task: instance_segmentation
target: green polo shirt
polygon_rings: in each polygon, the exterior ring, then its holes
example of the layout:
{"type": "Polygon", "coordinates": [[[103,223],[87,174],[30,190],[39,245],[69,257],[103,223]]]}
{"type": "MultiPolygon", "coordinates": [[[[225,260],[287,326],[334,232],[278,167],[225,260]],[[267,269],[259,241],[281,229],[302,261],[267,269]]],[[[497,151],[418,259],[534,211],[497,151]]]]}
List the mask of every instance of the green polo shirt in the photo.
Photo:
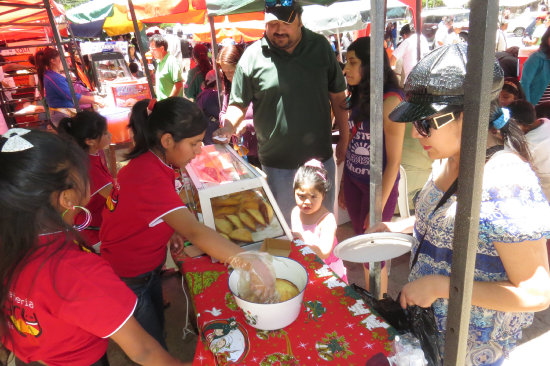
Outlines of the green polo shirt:
{"type": "MultiPolygon", "coordinates": [[[[158,101],[169,97],[173,89],[175,83],[183,81],[181,70],[179,66],[175,57],[167,53],[165,56],[158,64],[155,76],[156,76],[156,81],[155,90],[158,101]]],[[[178,96],[183,96],[183,86],[178,96]]]]}
{"type": "Polygon", "coordinates": [[[332,156],[331,133],[331,107],[328,92],[335,93],[344,91],[346,87],[344,76],[331,47],[324,37],[302,27],[302,38],[292,54],[275,47],[264,37],[246,49],[237,66],[232,85],[230,104],[244,108],[253,102],[254,122],[258,143],[259,158],[262,164],[271,167],[283,169],[295,169],[311,158],[317,158],[323,161],[332,156]]]}

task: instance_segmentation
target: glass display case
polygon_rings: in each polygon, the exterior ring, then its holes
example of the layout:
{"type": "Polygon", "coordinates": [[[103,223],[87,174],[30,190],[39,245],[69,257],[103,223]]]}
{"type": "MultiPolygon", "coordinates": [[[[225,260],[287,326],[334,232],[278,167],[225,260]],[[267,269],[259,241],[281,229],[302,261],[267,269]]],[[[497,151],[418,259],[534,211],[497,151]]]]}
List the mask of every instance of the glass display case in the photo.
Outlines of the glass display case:
{"type": "Polygon", "coordinates": [[[106,94],[109,92],[108,87],[108,83],[115,81],[131,80],[132,76],[128,68],[123,55],[118,52],[103,52],[90,55],[91,64],[94,81],[96,86],[98,86],[101,93],[106,94]]]}
{"type": "Polygon", "coordinates": [[[185,167],[190,181],[187,187],[184,181],[183,199],[188,202],[189,209],[194,212],[199,220],[230,240],[240,245],[251,245],[250,249],[258,249],[265,238],[291,238],[291,232],[278,207],[262,173],[247,163],[231,146],[214,144],[203,147],[201,154],[194,159],[185,167]]]}

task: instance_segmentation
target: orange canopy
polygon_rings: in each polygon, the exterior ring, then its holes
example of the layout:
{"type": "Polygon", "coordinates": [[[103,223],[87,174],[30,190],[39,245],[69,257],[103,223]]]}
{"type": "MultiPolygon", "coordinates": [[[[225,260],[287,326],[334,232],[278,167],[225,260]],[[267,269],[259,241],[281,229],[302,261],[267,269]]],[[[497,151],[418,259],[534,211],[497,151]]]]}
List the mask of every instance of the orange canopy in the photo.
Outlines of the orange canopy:
{"type": "MultiPolygon", "coordinates": [[[[52,36],[49,20],[44,4],[43,0],[13,0],[7,3],[0,1],[0,39],[9,42],[35,38],[46,38],[46,35],[52,36]],[[37,26],[33,26],[34,22],[37,26]]],[[[65,14],[63,6],[53,1],[50,1],[52,11],[55,17],[65,14]]]]}

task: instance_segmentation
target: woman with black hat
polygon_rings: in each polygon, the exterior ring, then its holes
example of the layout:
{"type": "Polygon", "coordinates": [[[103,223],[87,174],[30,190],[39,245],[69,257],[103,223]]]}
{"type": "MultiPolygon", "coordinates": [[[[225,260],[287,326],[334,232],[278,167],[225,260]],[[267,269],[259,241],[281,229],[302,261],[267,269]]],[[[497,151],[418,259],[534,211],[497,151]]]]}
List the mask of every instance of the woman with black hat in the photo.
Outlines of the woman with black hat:
{"type": "MultiPolygon", "coordinates": [[[[500,365],[521,335],[521,331],[533,322],[533,312],[546,309],[550,303],[550,279],[545,237],[550,233],[549,215],[550,209],[530,164],[530,155],[523,135],[507,109],[498,106],[498,96],[504,79],[500,66],[495,62],[493,79],[487,154],[483,180],[478,243],[474,276],[466,365],[500,365]]],[[[417,198],[415,212],[414,233],[420,244],[413,248],[409,283],[402,288],[400,300],[402,307],[417,305],[423,307],[433,306],[438,325],[444,337],[446,324],[450,282],[453,238],[457,199],[456,194],[456,181],[458,177],[462,129],[478,122],[463,120],[467,46],[463,44],[440,47],[422,59],[409,75],[405,87],[406,98],[389,116],[395,122],[413,122],[413,133],[432,159],[445,159],[439,172],[434,172],[417,198]]],[[[406,223],[382,223],[373,227],[370,231],[402,231],[406,223]]]]}

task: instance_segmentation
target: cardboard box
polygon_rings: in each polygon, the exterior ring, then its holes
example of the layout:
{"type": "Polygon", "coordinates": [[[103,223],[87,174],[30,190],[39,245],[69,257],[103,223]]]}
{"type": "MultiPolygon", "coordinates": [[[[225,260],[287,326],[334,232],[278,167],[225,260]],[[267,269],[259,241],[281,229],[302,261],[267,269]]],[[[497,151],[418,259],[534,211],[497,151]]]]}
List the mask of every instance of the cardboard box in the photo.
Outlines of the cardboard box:
{"type": "Polygon", "coordinates": [[[291,251],[291,241],[287,240],[267,238],[268,239],[264,239],[263,243],[259,251],[267,252],[272,255],[279,256],[288,257],[291,251]]]}

